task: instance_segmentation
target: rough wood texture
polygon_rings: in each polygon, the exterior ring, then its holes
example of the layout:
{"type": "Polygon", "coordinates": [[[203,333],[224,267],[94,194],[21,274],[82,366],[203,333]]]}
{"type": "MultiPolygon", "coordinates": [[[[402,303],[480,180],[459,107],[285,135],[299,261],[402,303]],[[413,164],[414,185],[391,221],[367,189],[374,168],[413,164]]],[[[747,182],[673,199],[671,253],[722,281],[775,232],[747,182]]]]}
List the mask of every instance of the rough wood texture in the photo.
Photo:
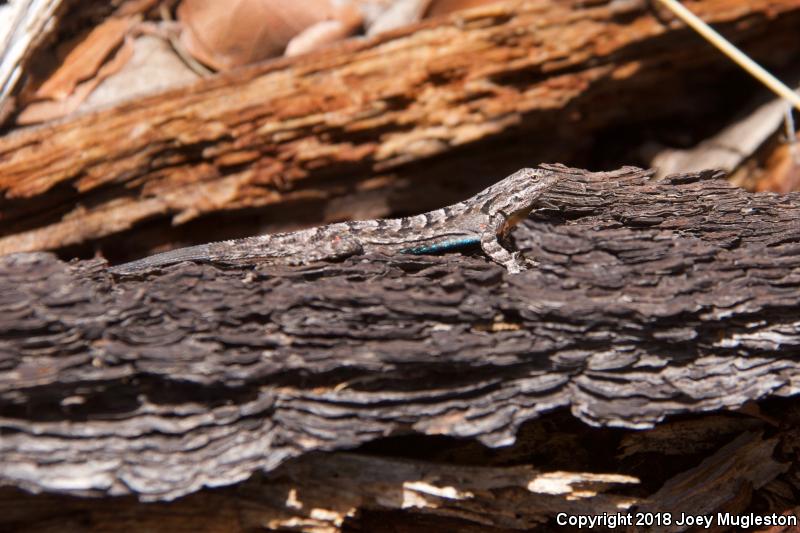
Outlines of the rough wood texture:
{"type": "MultiPolygon", "coordinates": [[[[663,24],[642,5],[622,3],[537,1],[490,6],[312,55],[282,60],[210,79],[190,87],[44,127],[15,133],[0,139],[0,253],[61,248],[117,234],[151,220],[148,245],[129,240],[117,256],[187,237],[167,232],[169,224],[181,226],[203,214],[237,210],[244,218],[209,224],[190,239],[242,236],[299,224],[427,210],[460,199],[436,189],[446,179],[467,183],[474,191],[502,173],[545,160],[572,160],[589,146],[601,128],[631,120],[647,120],[710,107],[719,99],[720,84],[737,68],[687,29],[663,24]],[[474,148],[461,154],[462,167],[435,157],[468,146],[474,148]],[[497,150],[474,151],[475,142],[498,140],[497,150]],[[287,216],[287,211],[307,213],[301,218],[287,216]],[[257,216],[247,209],[270,207],[257,216]]],[[[705,0],[689,3],[692,9],[769,67],[799,52],[795,31],[800,15],[797,0],[705,0]]],[[[99,243],[113,248],[118,239],[99,243]]],[[[725,94],[741,83],[729,83],[725,94]]]]}
{"type": "MultiPolygon", "coordinates": [[[[512,444],[521,424],[564,408],[591,425],[647,428],[671,414],[735,408],[751,400],[797,394],[800,341],[800,195],[749,194],[705,173],[650,181],[647,172],[630,168],[610,173],[574,172],[543,199],[550,204],[516,231],[517,244],[540,262],[540,268],[513,277],[478,255],[362,257],[301,268],[271,267],[221,269],[208,265],[181,264],[143,278],[111,279],[100,261],[65,264],[46,254],[18,254],[0,260],[0,481],[30,490],[97,495],[134,494],[145,499],[169,499],[210,486],[228,485],[312,452],[345,449],[391,435],[420,434],[471,438],[491,447],[512,444]]],[[[752,474],[763,481],[782,470],[776,467],[752,474]]]]}
{"type": "MultiPolygon", "coordinates": [[[[33,495],[10,489],[0,490],[0,524],[4,531],[62,532],[67,531],[209,531],[246,532],[266,530],[317,532],[364,531],[442,532],[564,531],[555,517],[600,517],[604,514],[636,517],[638,512],[672,513],[676,521],[681,513],[747,512],[756,509],[762,517],[778,510],[796,515],[792,490],[798,488],[797,432],[786,427],[777,432],[762,420],[735,414],[701,416],[695,419],[667,422],[650,431],[638,432],[590,428],[569,421],[566,413],[560,416],[548,415],[524,427],[515,447],[489,451],[469,441],[391,440],[360,455],[349,452],[310,454],[284,464],[267,476],[256,476],[233,487],[202,491],[171,502],[141,503],[130,497],[88,499],[51,494],[33,495]]],[[[798,419],[786,401],[770,407],[771,411],[796,428],[798,419]]],[[[653,529],[649,531],[686,530],[674,527],[653,529]]],[[[720,526],[713,531],[731,531],[720,526]]]]}

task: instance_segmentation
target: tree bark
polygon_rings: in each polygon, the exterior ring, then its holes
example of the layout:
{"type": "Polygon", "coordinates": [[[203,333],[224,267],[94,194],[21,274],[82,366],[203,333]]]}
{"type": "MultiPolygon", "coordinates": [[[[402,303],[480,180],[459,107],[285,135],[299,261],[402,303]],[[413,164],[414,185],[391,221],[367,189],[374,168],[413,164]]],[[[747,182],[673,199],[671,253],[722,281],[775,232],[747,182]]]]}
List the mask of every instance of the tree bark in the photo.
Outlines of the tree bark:
{"type": "MultiPolygon", "coordinates": [[[[269,266],[225,268],[185,263],[137,277],[112,278],[99,260],[64,264],[48,254],[17,254],[0,259],[0,483],[13,488],[0,493],[6,529],[62,527],[68,517],[80,517],[74,530],[137,528],[166,531],[177,524],[203,529],[268,527],[326,531],[394,524],[398,530],[556,530],[556,514],[639,512],[789,512],[797,478],[797,402],[800,343],[800,195],[747,194],[708,172],[651,180],[649,171],[627,168],[606,174],[571,170],[515,234],[518,245],[539,267],[514,276],[481,255],[362,257],[301,267],[269,266]],[[16,489],[47,493],[32,497],[16,489]]],[[[653,531],[683,531],[672,523],[653,531]]]]}
{"type": "MultiPolygon", "coordinates": [[[[130,257],[169,243],[227,238],[351,218],[369,218],[428,210],[450,202],[501,177],[503,173],[544,160],[575,161],[604,136],[603,129],[715,107],[721,83],[728,92],[742,83],[731,83],[735,66],[680,24],[666,24],[645,7],[632,4],[534,1],[490,6],[302,57],[285,59],[211,78],[188,87],[43,127],[13,133],[0,139],[0,253],[59,249],[88,243],[113,258],[130,257]],[[210,214],[228,213],[223,224],[210,214]]],[[[799,52],[795,32],[800,14],[796,0],[701,0],[690,7],[767,67],[785,62],[799,52]]]]}

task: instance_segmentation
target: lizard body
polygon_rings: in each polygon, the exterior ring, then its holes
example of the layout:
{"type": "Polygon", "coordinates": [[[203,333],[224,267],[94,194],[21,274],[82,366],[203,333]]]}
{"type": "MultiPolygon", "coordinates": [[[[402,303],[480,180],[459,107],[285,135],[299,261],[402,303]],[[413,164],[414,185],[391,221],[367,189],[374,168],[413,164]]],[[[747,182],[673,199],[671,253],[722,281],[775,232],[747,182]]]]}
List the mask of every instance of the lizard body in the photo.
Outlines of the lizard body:
{"type": "Polygon", "coordinates": [[[418,215],[405,218],[344,222],[293,232],[264,235],[198,245],[157,254],[110,268],[111,272],[118,274],[131,274],[185,261],[221,263],[256,263],[305,264],[319,261],[343,259],[349,256],[373,252],[390,255],[398,253],[421,254],[441,253],[478,243],[492,260],[506,267],[510,273],[518,273],[526,268],[526,261],[519,252],[506,249],[502,244],[511,228],[527,216],[536,205],[540,195],[553,186],[559,177],[559,172],[541,168],[524,168],[468,199],[453,205],[418,215]]]}

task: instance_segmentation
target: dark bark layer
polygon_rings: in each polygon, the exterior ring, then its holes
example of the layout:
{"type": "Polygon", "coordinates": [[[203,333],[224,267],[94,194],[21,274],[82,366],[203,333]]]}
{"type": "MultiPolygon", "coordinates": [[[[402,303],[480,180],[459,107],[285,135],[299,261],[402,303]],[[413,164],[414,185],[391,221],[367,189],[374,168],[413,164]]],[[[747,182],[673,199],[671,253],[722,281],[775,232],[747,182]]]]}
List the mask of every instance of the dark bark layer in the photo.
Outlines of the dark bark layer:
{"type": "Polygon", "coordinates": [[[134,494],[147,499],[164,499],[238,481],[314,451],[346,449],[390,435],[417,434],[468,437],[493,447],[513,443],[520,425],[549,411],[567,409],[590,425],[646,428],[672,414],[735,408],[749,401],[797,393],[800,344],[800,195],[749,194],[705,173],[650,181],[646,171],[628,168],[608,174],[574,171],[543,199],[547,204],[514,232],[519,247],[540,263],[537,268],[513,277],[481,255],[362,257],[298,268],[267,266],[221,269],[211,265],[181,264],[138,278],[112,279],[101,261],[63,263],[44,253],[0,258],[0,480],[26,489],[97,495],[134,494]]]}
{"type": "MultiPolygon", "coordinates": [[[[683,26],[657,19],[644,3],[543,1],[505,3],[430,21],[369,40],[217,76],[194,85],[46,126],[7,135],[0,140],[0,254],[21,251],[50,250],[85,244],[82,253],[101,246],[118,257],[203,236],[212,240],[350,218],[369,218],[431,209],[454,201],[452,182],[475,190],[508,172],[543,161],[576,161],[599,144],[618,152],[626,124],[640,123],[653,130],[655,120],[676,121],[681,115],[700,122],[699,113],[718,109],[721,93],[729,98],[749,82],[728,59],[683,26]],[[124,248],[114,236],[135,229],[135,239],[126,234],[124,248]],[[230,215],[221,223],[212,216],[230,215]]],[[[796,0],[703,0],[691,3],[692,9],[768,68],[781,65],[800,52],[796,33],[800,12],[796,0]]]]}

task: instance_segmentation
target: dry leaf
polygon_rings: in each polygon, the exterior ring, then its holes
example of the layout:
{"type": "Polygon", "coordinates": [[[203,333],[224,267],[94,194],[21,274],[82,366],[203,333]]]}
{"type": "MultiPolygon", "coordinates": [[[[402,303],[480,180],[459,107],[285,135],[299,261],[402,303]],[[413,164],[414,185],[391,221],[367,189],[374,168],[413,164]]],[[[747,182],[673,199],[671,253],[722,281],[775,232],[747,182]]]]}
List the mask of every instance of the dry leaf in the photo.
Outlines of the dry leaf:
{"type": "Polygon", "coordinates": [[[304,30],[322,21],[341,20],[349,26],[355,12],[352,6],[337,7],[329,0],[305,0],[301,2],[288,2],[284,0],[235,0],[231,2],[216,2],[212,0],[183,0],[177,10],[178,19],[183,26],[180,41],[187,51],[204,63],[217,69],[226,69],[255,62],[282,54],[290,41],[304,30]]]}
{"type": "Polygon", "coordinates": [[[426,17],[442,15],[456,11],[462,10],[498,2],[500,0],[433,0],[429,8],[426,13],[426,17]]]}
{"type": "Polygon", "coordinates": [[[343,39],[352,33],[353,28],[340,20],[329,20],[316,23],[291,39],[285,50],[285,55],[290,56],[309,52],[319,48],[324,45],[343,39]]]}
{"type": "Polygon", "coordinates": [[[800,184],[800,165],[797,152],[800,148],[800,144],[796,143],[794,145],[786,143],[782,143],[770,154],[766,162],[764,172],[760,178],[756,186],[756,191],[771,191],[783,194],[796,190],[800,184]]]}

